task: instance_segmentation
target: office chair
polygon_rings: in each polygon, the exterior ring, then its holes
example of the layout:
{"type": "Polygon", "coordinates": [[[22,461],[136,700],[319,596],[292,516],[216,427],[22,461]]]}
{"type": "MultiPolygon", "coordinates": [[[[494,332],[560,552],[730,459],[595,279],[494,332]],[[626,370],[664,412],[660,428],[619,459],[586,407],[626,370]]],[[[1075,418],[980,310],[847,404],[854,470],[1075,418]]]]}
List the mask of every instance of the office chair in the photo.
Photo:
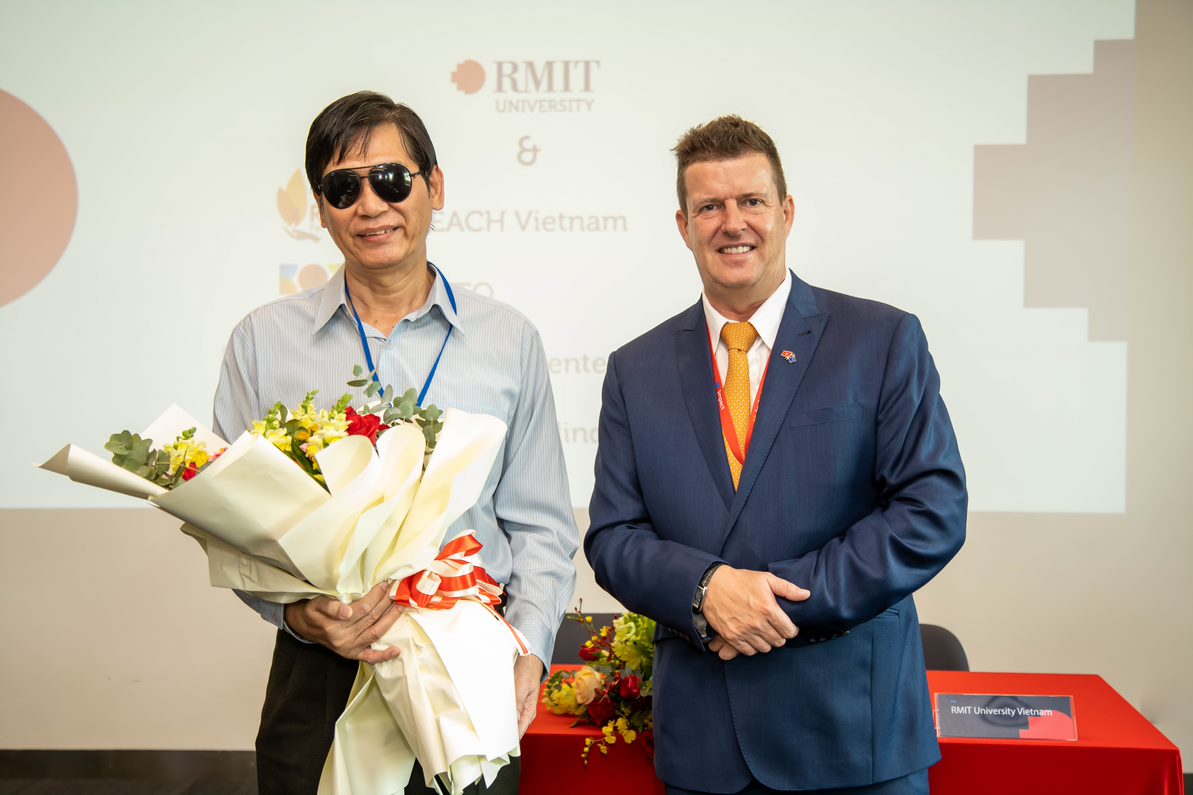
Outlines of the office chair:
{"type": "Polygon", "coordinates": [[[920,627],[926,668],[932,670],[969,671],[969,665],[965,651],[958,638],[949,630],[941,626],[921,623],[920,627]]]}

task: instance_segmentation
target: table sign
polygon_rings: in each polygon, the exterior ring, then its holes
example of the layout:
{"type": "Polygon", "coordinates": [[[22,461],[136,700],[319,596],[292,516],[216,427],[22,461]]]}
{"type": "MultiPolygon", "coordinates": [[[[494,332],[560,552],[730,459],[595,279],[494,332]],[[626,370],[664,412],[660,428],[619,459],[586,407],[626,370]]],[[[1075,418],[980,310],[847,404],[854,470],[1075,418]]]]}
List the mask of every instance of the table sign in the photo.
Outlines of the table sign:
{"type": "Polygon", "coordinates": [[[1042,740],[1078,740],[1072,696],[961,694],[937,693],[935,706],[937,730],[939,737],[1042,740]]]}

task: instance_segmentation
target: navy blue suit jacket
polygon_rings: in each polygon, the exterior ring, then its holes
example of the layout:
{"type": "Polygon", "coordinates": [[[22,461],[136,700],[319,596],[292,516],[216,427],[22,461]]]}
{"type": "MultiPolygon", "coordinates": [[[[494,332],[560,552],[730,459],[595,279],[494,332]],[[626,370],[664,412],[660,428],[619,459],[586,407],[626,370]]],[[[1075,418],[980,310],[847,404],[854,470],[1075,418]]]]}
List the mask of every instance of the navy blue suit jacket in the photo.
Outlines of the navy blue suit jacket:
{"type": "Polygon", "coordinates": [[[751,444],[736,493],[731,482],[716,402],[706,322],[700,302],[610,355],[603,391],[595,485],[585,549],[599,583],[625,606],[659,621],[655,666],[656,769],[662,780],[676,787],[713,792],[737,792],[753,778],[774,789],[852,787],[893,778],[927,767],[938,759],[913,594],[953,558],[964,540],[967,500],[963,468],[949,417],[939,394],[939,379],[917,318],[890,306],[814,288],[795,278],[772,355],[751,444]],[[770,652],[723,662],[700,643],[690,603],[705,570],[716,561],[775,574],[811,591],[807,602],[778,601],[801,631],[796,640],[770,652]]]}

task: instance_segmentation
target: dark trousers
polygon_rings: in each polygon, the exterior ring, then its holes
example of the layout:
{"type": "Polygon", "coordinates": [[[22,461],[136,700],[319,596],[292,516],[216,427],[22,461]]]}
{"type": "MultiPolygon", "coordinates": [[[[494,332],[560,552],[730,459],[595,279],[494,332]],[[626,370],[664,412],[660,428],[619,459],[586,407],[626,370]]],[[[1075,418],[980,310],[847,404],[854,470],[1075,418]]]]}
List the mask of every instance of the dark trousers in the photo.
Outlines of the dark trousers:
{"type": "MultiPolygon", "coordinates": [[[[322,770],[334,737],[334,724],[346,705],[359,663],[341,657],[321,646],[302,643],[284,631],[278,631],[256,745],[258,795],[315,795],[322,770]]],[[[515,795],[518,790],[521,758],[515,757],[499,774],[492,787],[485,788],[482,781],[468,788],[466,793],[488,793],[492,795],[515,795]]],[[[405,795],[435,795],[434,790],[424,786],[422,769],[416,764],[405,795]]]]}
{"type": "MultiPolygon", "coordinates": [[[[858,788],[843,788],[807,791],[801,791],[799,795],[929,795],[929,779],[928,770],[926,769],[903,777],[858,788]]],[[[733,795],[783,795],[784,791],[770,789],[754,781],[753,783],[733,795]]],[[[709,794],[667,786],[666,791],[667,795],[707,795],[709,794]]]]}

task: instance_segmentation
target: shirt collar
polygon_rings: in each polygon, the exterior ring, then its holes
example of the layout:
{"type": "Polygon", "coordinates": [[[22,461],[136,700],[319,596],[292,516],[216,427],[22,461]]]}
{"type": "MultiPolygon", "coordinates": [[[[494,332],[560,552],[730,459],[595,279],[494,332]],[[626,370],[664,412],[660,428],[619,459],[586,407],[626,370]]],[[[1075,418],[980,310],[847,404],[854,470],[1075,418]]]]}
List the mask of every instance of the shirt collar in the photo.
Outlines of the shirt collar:
{"type": "MultiPolygon", "coordinates": [[[[749,319],[762,341],[768,349],[773,349],[792,286],[791,270],[787,270],[783,281],[755,312],[749,319]]],[[[730,321],[715,309],[708,300],[706,295],[702,293],[702,304],[707,325],[715,346],[720,345],[720,334],[723,326],[730,321]]]]}
{"type": "MultiPolygon", "coordinates": [[[[320,290],[320,299],[311,334],[318,333],[342,307],[348,318],[353,320],[353,313],[348,303],[345,291],[345,267],[340,267],[320,290]]],[[[457,311],[452,307],[445,284],[445,279],[440,277],[437,269],[433,269],[434,280],[426,301],[421,307],[403,319],[416,320],[431,311],[437,305],[446,320],[461,333],[464,333],[457,311]]]]}

